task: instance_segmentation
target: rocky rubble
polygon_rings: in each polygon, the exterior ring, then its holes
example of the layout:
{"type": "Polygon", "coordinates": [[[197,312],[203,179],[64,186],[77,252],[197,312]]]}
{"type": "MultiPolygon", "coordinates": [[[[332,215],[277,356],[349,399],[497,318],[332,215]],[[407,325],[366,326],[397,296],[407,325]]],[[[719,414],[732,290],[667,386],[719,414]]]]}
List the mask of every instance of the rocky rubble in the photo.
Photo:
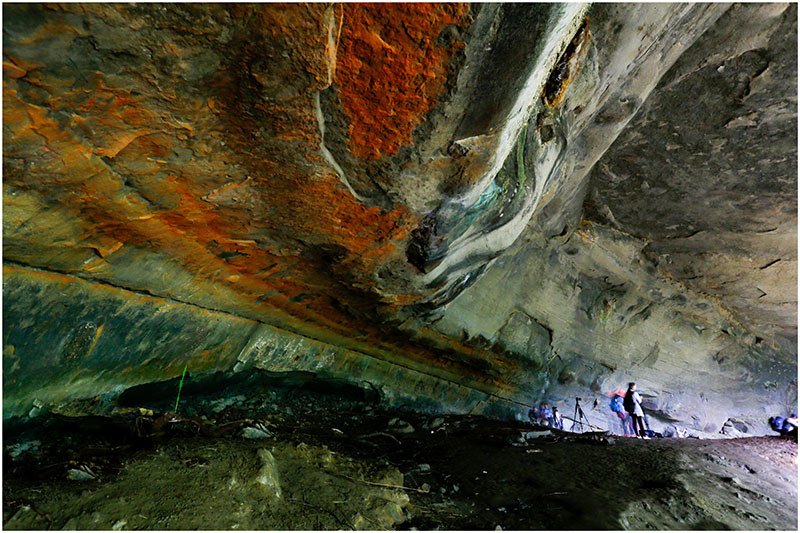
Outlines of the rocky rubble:
{"type": "MultiPolygon", "coordinates": [[[[289,389],[259,407],[254,397],[213,414],[214,396],[191,395],[192,416],[167,413],[168,423],[158,432],[142,432],[142,419],[125,419],[120,415],[91,419],[47,415],[36,425],[19,426],[4,436],[4,529],[152,529],[385,530],[402,529],[443,530],[542,529],[796,529],[797,443],[775,437],[720,440],[665,438],[648,441],[543,431],[527,425],[470,416],[437,417],[382,409],[380,405],[350,401],[343,397],[289,389]],[[224,431],[225,427],[251,428],[254,420],[270,421],[270,436],[248,439],[239,431],[224,431]],[[93,476],[70,476],[74,471],[93,472],[93,476]]],[[[142,408],[139,418],[160,418],[158,411],[142,408]]]]}

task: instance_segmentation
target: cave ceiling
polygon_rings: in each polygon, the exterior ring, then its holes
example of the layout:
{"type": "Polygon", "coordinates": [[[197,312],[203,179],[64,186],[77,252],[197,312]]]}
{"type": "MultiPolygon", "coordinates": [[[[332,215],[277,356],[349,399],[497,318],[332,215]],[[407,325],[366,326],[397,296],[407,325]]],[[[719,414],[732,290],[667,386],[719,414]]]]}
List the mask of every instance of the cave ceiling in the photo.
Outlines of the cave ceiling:
{"type": "MultiPolygon", "coordinates": [[[[3,5],[3,214],[5,399],[25,388],[24,362],[55,345],[52,363],[74,365],[75,376],[86,374],[79,360],[107,369],[109,354],[133,340],[114,341],[109,308],[123,330],[137,331],[119,309],[156,305],[139,337],[149,337],[150,319],[180,305],[187,318],[158,321],[160,344],[138,344],[142,359],[118,363],[138,370],[163,359],[162,372],[175,373],[166,345],[194,320],[230,321],[229,335],[196,355],[209,371],[265,352],[262,329],[348,350],[352,363],[335,363],[338,373],[372,372],[359,356],[514,402],[531,393],[531,372],[542,372],[542,388],[570,383],[570,357],[600,361],[610,354],[588,352],[599,343],[564,328],[580,318],[603,339],[626,332],[603,321],[619,310],[619,325],[645,320],[650,345],[638,346],[650,367],[670,358],[666,344],[685,351],[676,331],[659,332],[648,320],[681,320],[701,336],[702,352],[732,380],[754,379],[762,360],[796,366],[797,280],[797,12],[794,4],[7,4],[3,5]],[[500,295],[507,301],[507,315],[490,308],[470,324],[453,315],[468,302],[491,302],[500,295]],[[562,288],[532,303],[523,290],[504,295],[510,276],[544,288],[551,282],[562,288]],[[63,317],[64,325],[48,315],[60,299],[86,303],[63,317]],[[574,298],[576,308],[561,322],[552,318],[574,298]],[[566,367],[541,369],[544,362],[561,360],[566,367]],[[541,360],[530,370],[529,351],[541,360]]],[[[586,386],[620,367],[609,358],[586,386]]],[[[293,368],[285,348],[279,367],[293,368]]]]}
{"type": "Polygon", "coordinates": [[[781,339],[786,346],[796,346],[797,194],[796,62],[797,56],[796,18],[782,16],[784,6],[735,6],[677,62],[615,143],[594,168],[587,202],[587,216],[647,240],[647,253],[666,274],[696,290],[717,296],[729,310],[761,337],[781,339]]]}

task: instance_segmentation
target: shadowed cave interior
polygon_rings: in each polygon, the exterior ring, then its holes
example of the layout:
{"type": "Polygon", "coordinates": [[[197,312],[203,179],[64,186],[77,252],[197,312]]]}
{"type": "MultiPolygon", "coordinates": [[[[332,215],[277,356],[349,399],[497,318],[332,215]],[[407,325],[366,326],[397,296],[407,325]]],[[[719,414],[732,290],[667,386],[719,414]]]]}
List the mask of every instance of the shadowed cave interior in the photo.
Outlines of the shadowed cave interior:
{"type": "Polygon", "coordinates": [[[767,419],[797,413],[797,4],[426,4],[72,4],[3,4],[3,525],[5,529],[519,530],[666,529],[797,530],[797,441],[776,434],[767,419]],[[609,404],[632,381],[639,389],[650,439],[630,437],[609,404]],[[545,403],[560,409],[563,429],[533,424],[528,411],[545,403]]]}

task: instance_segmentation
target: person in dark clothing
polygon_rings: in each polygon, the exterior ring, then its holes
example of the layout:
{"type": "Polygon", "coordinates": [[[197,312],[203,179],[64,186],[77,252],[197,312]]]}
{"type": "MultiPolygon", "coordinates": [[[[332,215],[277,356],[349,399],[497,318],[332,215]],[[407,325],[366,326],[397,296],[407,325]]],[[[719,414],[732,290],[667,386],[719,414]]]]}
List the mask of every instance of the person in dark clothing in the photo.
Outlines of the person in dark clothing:
{"type": "Polygon", "coordinates": [[[528,411],[528,415],[529,419],[532,424],[537,425],[539,422],[539,408],[535,406],[532,406],[530,410],[528,411]]]}
{"type": "Polygon", "coordinates": [[[641,397],[636,390],[636,385],[634,382],[630,382],[623,402],[625,410],[631,415],[633,425],[634,433],[645,439],[649,439],[645,432],[645,429],[643,421],[644,413],[641,406],[641,397]]]}
{"type": "Polygon", "coordinates": [[[551,426],[559,429],[563,430],[563,420],[561,415],[556,406],[554,406],[552,410],[552,415],[551,426]]]}

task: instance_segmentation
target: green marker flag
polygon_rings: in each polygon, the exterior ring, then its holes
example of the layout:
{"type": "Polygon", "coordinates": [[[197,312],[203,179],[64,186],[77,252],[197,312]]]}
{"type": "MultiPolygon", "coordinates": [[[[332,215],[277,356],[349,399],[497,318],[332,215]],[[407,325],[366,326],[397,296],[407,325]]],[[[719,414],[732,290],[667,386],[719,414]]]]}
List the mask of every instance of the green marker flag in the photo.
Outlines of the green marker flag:
{"type": "Polygon", "coordinates": [[[188,364],[187,364],[184,369],[182,375],[179,385],[178,394],[176,400],[174,412],[177,414],[178,412],[178,408],[180,396],[184,380],[188,366],[188,364]]]}

